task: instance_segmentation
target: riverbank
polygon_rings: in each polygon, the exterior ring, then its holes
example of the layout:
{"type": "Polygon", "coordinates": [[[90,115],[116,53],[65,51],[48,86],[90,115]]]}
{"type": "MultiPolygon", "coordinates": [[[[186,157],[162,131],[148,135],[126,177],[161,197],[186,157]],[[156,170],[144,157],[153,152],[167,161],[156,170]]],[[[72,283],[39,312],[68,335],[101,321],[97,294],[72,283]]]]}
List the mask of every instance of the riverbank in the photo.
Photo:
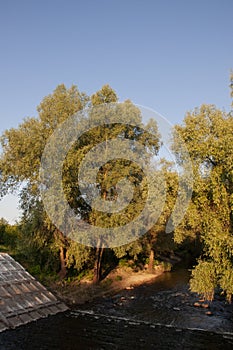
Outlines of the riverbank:
{"type": "Polygon", "coordinates": [[[49,289],[61,300],[65,302],[67,305],[72,306],[81,304],[92,301],[97,298],[106,297],[116,294],[122,290],[127,289],[134,289],[134,287],[139,286],[152,281],[165,272],[164,266],[158,266],[154,269],[154,273],[150,273],[146,270],[136,272],[129,268],[125,267],[121,268],[118,267],[110,272],[108,276],[98,284],[93,284],[91,280],[85,278],[80,281],[76,281],[70,282],[64,281],[54,282],[49,285],[49,289]]]}

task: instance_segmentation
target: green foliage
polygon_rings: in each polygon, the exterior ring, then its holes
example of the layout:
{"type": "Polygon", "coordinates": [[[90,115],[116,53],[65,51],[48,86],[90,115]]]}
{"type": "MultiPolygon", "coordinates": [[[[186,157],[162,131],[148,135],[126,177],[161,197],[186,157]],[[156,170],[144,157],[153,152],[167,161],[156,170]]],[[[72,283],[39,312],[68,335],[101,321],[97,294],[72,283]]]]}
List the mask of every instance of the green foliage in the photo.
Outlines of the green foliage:
{"type": "Polygon", "coordinates": [[[129,266],[128,259],[127,258],[123,258],[119,260],[118,266],[121,267],[128,267],[129,266]]]}
{"type": "MultiPolygon", "coordinates": [[[[194,269],[190,285],[193,291],[204,294],[206,298],[213,299],[214,287],[219,286],[225,292],[229,301],[232,290],[229,283],[233,269],[233,207],[232,203],[233,193],[233,120],[232,116],[217,109],[212,105],[203,105],[199,109],[195,109],[193,113],[188,113],[182,126],[175,127],[184,139],[193,163],[194,179],[194,188],[191,202],[185,217],[180,226],[175,229],[175,240],[180,243],[187,237],[193,238],[200,237],[203,243],[204,249],[204,257],[194,269]]],[[[176,140],[174,140],[174,148],[176,149],[176,140]]],[[[180,156],[180,162],[184,161],[180,156]]]]}
{"type": "Polygon", "coordinates": [[[198,265],[195,268],[192,272],[192,276],[190,282],[190,287],[192,291],[202,295],[206,300],[212,301],[214,297],[214,291],[217,285],[217,280],[216,275],[215,266],[214,262],[204,261],[199,261],[198,265]]]}
{"type": "MultiPolygon", "coordinates": [[[[156,267],[160,265],[161,263],[161,261],[157,259],[154,259],[154,267],[156,267]]],[[[149,259],[148,258],[147,263],[149,263],[149,259]]]]}
{"type": "Polygon", "coordinates": [[[78,281],[80,281],[84,278],[89,279],[87,280],[92,280],[93,278],[93,271],[91,270],[85,269],[83,270],[79,273],[77,277],[78,281]]]}
{"type": "MultiPolygon", "coordinates": [[[[112,267],[112,261],[119,259],[119,267],[137,266],[145,262],[151,251],[156,252],[156,257],[163,253],[175,251],[182,242],[186,250],[194,242],[203,247],[202,258],[192,272],[190,287],[192,291],[202,294],[207,300],[213,300],[215,287],[220,287],[230,303],[233,292],[233,129],[232,112],[228,114],[211,105],[204,105],[187,114],[182,125],[177,125],[175,129],[185,142],[193,164],[194,181],[193,196],[184,219],[172,234],[165,234],[165,229],[174,207],[178,192],[179,182],[178,175],[171,164],[164,160],[153,169],[150,162],[158,152],[160,146],[159,135],[156,123],[152,120],[142,127],[140,110],[129,101],[113,106],[118,99],[116,92],[109,85],[105,85],[90,97],[73,86],[68,89],[62,84],[57,87],[52,94],[45,97],[38,107],[38,116],[25,119],[18,127],[5,131],[1,138],[2,153],[0,159],[0,196],[20,188],[20,200],[23,216],[20,225],[12,226],[0,219],[0,244],[9,251],[14,251],[21,256],[32,273],[43,279],[46,274],[53,276],[59,271],[63,260],[70,280],[92,277],[96,266],[101,270],[103,260],[106,271],[112,267]],[[42,154],[47,141],[58,125],[72,115],[88,106],[96,107],[88,114],[89,121],[95,122],[99,120],[103,105],[111,115],[123,115],[126,121],[123,125],[117,122],[102,127],[98,125],[82,135],[68,152],[63,167],[63,186],[65,195],[70,206],[78,216],[88,223],[103,227],[123,226],[139,215],[147,199],[148,189],[147,179],[139,167],[134,163],[119,157],[113,161],[106,161],[99,170],[97,177],[101,198],[108,202],[115,201],[117,194],[117,183],[126,177],[134,187],[132,200],[125,210],[109,215],[100,210],[93,209],[83,201],[78,184],[78,175],[80,164],[91,148],[104,142],[103,157],[108,157],[108,145],[113,139],[138,141],[148,149],[148,156],[142,155],[143,163],[150,171],[152,185],[150,190],[155,200],[147,203],[149,207],[160,208],[160,199],[163,194],[163,178],[166,182],[165,202],[156,224],[142,237],[137,227],[133,235],[140,238],[128,244],[122,245],[110,250],[104,250],[103,246],[105,237],[101,238],[98,249],[84,246],[64,236],[50,221],[41,202],[40,191],[39,171],[42,154]],[[156,137],[151,137],[151,130],[156,137]],[[138,127],[132,127],[136,123],[138,127]]],[[[174,132],[173,147],[180,165],[185,166],[186,160],[180,150],[180,140],[174,132]]],[[[130,233],[123,229],[121,238],[130,237],[130,233]]],[[[57,220],[64,220],[66,213],[61,212],[57,220]]],[[[172,267],[166,263],[162,263],[166,271],[172,267]]],[[[233,76],[231,75],[231,96],[233,93],[233,76]]],[[[90,165],[95,165],[95,159],[90,158],[90,165]]],[[[154,220],[153,213],[147,220],[154,220]]],[[[57,176],[55,171],[50,177],[57,176]]],[[[84,112],[79,121],[85,116],[84,112]]]]}
{"type": "Polygon", "coordinates": [[[80,93],[74,85],[69,90],[63,85],[59,85],[52,94],[45,97],[37,109],[39,114],[37,118],[33,117],[25,119],[17,128],[13,128],[4,132],[1,138],[1,143],[3,151],[0,161],[1,175],[1,187],[6,187],[10,190],[26,184],[25,188],[33,194],[37,190],[38,184],[38,174],[40,166],[40,161],[46,142],[48,138],[60,123],[70,116],[82,109],[86,106],[88,99],[84,93],[80,93]]]}
{"type": "Polygon", "coordinates": [[[93,106],[109,103],[113,103],[118,101],[118,98],[116,92],[107,84],[102,87],[100,91],[97,92],[91,96],[91,101],[93,106]]]}
{"type": "Polygon", "coordinates": [[[162,261],[161,264],[162,267],[165,272],[168,272],[172,270],[172,264],[171,263],[166,261],[162,261]]]}
{"type": "MultiPolygon", "coordinates": [[[[115,123],[102,128],[98,126],[80,137],[67,154],[63,167],[63,186],[66,197],[70,205],[79,216],[88,222],[103,227],[109,227],[126,224],[139,214],[146,197],[147,186],[141,170],[132,162],[122,159],[104,164],[98,174],[98,181],[101,187],[101,197],[110,202],[117,194],[116,186],[121,179],[126,177],[134,186],[133,199],[128,206],[126,212],[117,214],[107,215],[102,212],[90,209],[81,198],[79,188],[77,184],[79,165],[89,150],[96,145],[104,141],[108,142],[115,138],[140,141],[148,150],[148,159],[145,158],[145,164],[149,163],[149,159],[159,151],[159,136],[156,123],[151,119],[146,127],[148,132],[142,128],[140,111],[129,101],[114,106],[110,104],[117,101],[117,96],[115,92],[109,85],[105,85],[90,98],[85,93],[81,93],[74,85],[68,89],[62,84],[57,87],[52,94],[45,97],[37,108],[38,116],[25,119],[17,128],[13,128],[4,132],[1,138],[1,143],[3,151],[0,160],[0,167],[1,171],[0,182],[1,194],[15,190],[20,187],[20,201],[23,212],[23,217],[19,227],[19,239],[17,239],[17,249],[28,263],[43,270],[59,271],[59,265],[65,264],[66,269],[74,269],[78,274],[84,269],[88,270],[94,267],[96,256],[96,250],[77,244],[66,237],[51,223],[41,203],[39,173],[41,158],[48,139],[57,127],[70,116],[83,109],[88,105],[97,106],[88,117],[93,121],[99,121],[100,116],[97,112],[102,111],[101,106],[109,104],[109,112],[117,115],[124,115],[126,124],[115,123]],[[149,137],[152,130],[155,137],[149,137]],[[140,125],[136,128],[130,124],[140,125]]],[[[126,256],[136,258],[143,249],[141,242],[134,242],[115,251],[116,256],[126,256]]],[[[65,213],[59,213],[58,222],[64,219],[65,213]]],[[[130,233],[122,231],[125,236],[130,233]]],[[[55,173],[49,175],[54,177],[55,173]]]]}
{"type": "Polygon", "coordinates": [[[0,219],[0,244],[2,244],[5,248],[6,252],[8,249],[8,252],[14,252],[17,242],[19,234],[19,231],[17,225],[10,225],[4,218],[0,219]]]}
{"type": "Polygon", "coordinates": [[[35,265],[28,268],[28,269],[30,273],[34,276],[38,276],[40,275],[42,271],[41,270],[41,266],[39,265],[35,265]]]}
{"type": "Polygon", "coordinates": [[[225,268],[221,276],[220,282],[220,286],[226,295],[226,298],[229,303],[231,303],[232,299],[233,291],[233,267],[231,266],[227,267],[229,268],[225,268]]]}
{"type": "Polygon", "coordinates": [[[89,247],[80,244],[72,240],[69,240],[67,245],[66,248],[67,249],[69,253],[66,262],[66,264],[68,268],[72,267],[76,269],[79,273],[84,268],[90,268],[93,264],[93,258],[94,260],[93,253],[93,249],[89,247]]]}

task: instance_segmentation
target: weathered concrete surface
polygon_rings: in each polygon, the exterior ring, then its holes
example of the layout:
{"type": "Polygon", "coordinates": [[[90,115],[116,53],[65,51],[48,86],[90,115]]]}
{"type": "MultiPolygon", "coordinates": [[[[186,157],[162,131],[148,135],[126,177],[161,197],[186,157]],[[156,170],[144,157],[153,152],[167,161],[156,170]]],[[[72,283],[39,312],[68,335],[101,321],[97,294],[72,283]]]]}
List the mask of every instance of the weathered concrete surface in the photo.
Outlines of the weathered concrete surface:
{"type": "Polygon", "coordinates": [[[12,257],[5,253],[0,253],[0,332],[10,328],[14,328],[23,324],[61,312],[68,309],[65,304],[57,300],[55,296],[50,292],[24,269],[20,264],[15,261],[12,257]]]}

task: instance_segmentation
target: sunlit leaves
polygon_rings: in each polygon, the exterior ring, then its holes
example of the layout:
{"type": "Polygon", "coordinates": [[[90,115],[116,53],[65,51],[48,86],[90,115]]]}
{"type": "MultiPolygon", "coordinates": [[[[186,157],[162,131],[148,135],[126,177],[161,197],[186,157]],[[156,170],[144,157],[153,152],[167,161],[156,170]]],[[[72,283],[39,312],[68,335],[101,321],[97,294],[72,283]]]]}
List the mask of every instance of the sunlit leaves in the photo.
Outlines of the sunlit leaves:
{"type": "MultiPolygon", "coordinates": [[[[229,301],[232,292],[232,288],[226,278],[233,270],[232,238],[233,236],[233,215],[232,206],[233,184],[233,118],[212,105],[203,105],[199,109],[195,109],[193,113],[188,113],[184,120],[184,124],[176,128],[185,140],[190,155],[192,160],[195,177],[194,188],[192,200],[183,222],[175,231],[175,237],[179,242],[187,236],[195,235],[200,235],[204,245],[204,254],[203,261],[199,262],[198,266],[194,269],[190,285],[192,290],[203,294],[208,298],[212,296],[215,286],[220,286],[226,294],[229,301]]],[[[174,141],[174,149],[178,150],[174,141]]],[[[231,282],[231,278],[227,279],[231,282]]]]}

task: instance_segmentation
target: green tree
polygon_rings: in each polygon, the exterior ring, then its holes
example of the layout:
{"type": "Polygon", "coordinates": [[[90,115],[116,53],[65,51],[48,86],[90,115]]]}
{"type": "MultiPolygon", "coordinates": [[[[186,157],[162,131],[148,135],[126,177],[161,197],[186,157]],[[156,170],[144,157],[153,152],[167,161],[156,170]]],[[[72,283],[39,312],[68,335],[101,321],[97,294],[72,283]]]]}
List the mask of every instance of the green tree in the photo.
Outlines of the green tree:
{"type": "Polygon", "coordinates": [[[173,236],[173,232],[169,233],[166,233],[166,227],[174,207],[177,196],[178,190],[178,177],[177,173],[173,170],[173,164],[164,159],[163,158],[153,171],[154,178],[153,183],[157,188],[154,189],[157,198],[153,202],[154,207],[155,205],[155,210],[163,206],[162,210],[158,218],[155,223],[152,227],[140,240],[142,241],[143,251],[145,256],[148,257],[148,268],[151,273],[154,269],[154,259],[162,254],[172,253],[176,246],[174,242],[173,236]],[[163,204],[161,199],[164,194],[166,198],[163,204]]]}
{"type": "MultiPolygon", "coordinates": [[[[93,123],[97,122],[96,127],[83,134],[70,150],[67,156],[65,166],[66,192],[68,201],[78,215],[92,225],[107,228],[122,226],[121,241],[125,236],[125,242],[129,241],[128,237],[132,237],[133,240],[140,236],[140,232],[136,234],[128,231],[124,226],[132,220],[140,211],[146,199],[146,183],[143,184],[144,174],[136,164],[127,159],[127,153],[121,156],[117,155],[114,160],[109,161],[109,152],[114,154],[114,150],[110,147],[112,141],[116,140],[120,145],[124,140],[135,141],[139,141],[143,146],[147,148],[149,156],[144,162],[149,164],[149,158],[156,154],[159,148],[159,137],[156,123],[149,121],[148,125],[143,129],[142,118],[140,111],[129,100],[117,105],[109,103],[111,100],[109,96],[112,96],[112,101],[115,101],[115,93],[110,93],[109,88],[104,87],[92,97],[92,102],[95,104],[93,109],[87,117],[93,123]],[[78,173],[80,164],[87,153],[94,147],[99,144],[104,146],[101,152],[101,159],[104,163],[99,169],[97,179],[101,197],[105,201],[109,203],[114,201],[118,195],[117,184],[123,179],[127,179],[134,187],[132,200],[124,211],[123,210],[116,214],[107,212],[100,209],[94,209],[85,205],[80,205],[82,198],[78,182],[78,173]],[[106,121],[111,120],[114,115],[114,123],[106,124],[99,126],[98,123],[101,119],[104,115],[106,121]],[[99,96],[101,96],[101,101],[108,101],[109,106],[99,103],[99,96]],[[153,138],[149,133],[152,129],[155,136],[153,138]],[[116,119],[120,114],[120,120],[116,119]],[[80,212],[80,208],[85,209],[80,212]],[[107,92],[107,98],[104,97],[107,92]]],[[[105,252],[106,243],[109,237],[100,236],[95,243],[96,247],[95,251],[94,268],[94,282],[98,283],[101,278],[102,263],[105,252]]],[[[119,249],[114,250],[118,257],[130,250],[129,244],[119,249]]],[[[89,161],[89,168],[92,169],[96,166],[96,159],[94,155],[89,161]]],[[[88,189],[96,185],[91,182],[87,188],[86,197],[88,197],[88,189]]],[[[133,144],[130,151],[137,153],[133,144]]],[[[92,236],[89,240],[93,240],[92,236]]]]}
{"type": "Polygon", "coordinates": [[[108,103],[114,103],[118,101],[118,98],[116,92],[107,84],[101,88],[101,89],[91,96],[91,102],[93,106],[95,106],[108,103]]]}
{"type": "Polygon", "coordinates": [[[8,223],[6,219],[2,218],[0,220],[0,243],[3,247],[2,246],[2,250],[6,250],[8,252],[14,252],[14,251],[16,247],[18,236],[19,234],[17,225],[12,225],[8,223]]]}
{"type": "MultiPolygon", "coordinates": [[[[70,116],[84,109],[91,99],[91,105],[95,107],[88,117],[92,120],[97,121],[96,127],[82,135],[68,152],[63,167],[63,187],[68,202],[75,212],[88,223],[103,227],[112,227],[123,225],[128,222],[139,213],[146,195],[147,184],[143,173],[137,165],[123,157],[103,164],[98,173],[98,179],[102,200],[112,202],[117,195],[117,183],[123,178],[127,178],[134,186],[133,197],[125,212],[111,215],[100,210],[92,209],[83,199],[77,182],[79,165],[84,157],[93,146],[105,142],[103,155],[108,152],[109,142],[114,139],[120,141],[126,139],[132,141],[138,141],[147,148],[149,156],[144,161],[149,167],[149,159],[159,151],[159,137],[156,123],[150,121],[147,126],[148,132],[143,128],[141,112],[129,101],[116,105],[110,104],[117,101],[116,93],[107,85],[89,99],[84,93],[80,93],[74,85],[69,90],[63,85],[59,85],[52,94],[44,98],[38,108],[38,118],[27,118],[19,127],[5,131],[1,139],[3,151],[0,161],[2,195],[7,190],[14,190],[22,186],[20,193],[23,216],[21,227],[22,240],[20,246],[22,251],[27,247],[28,256],[33,255],[41,264],[50,265],[48,252],[51,252],[51,256],[59,256],[60,262],[60,276],[64,277],[69,267],[73,267],[79,270],[86,266],[93,266],[95,283],[100,280],[105,243],[102,237],[95,248],[85,247],[73,241],[51,223],[41,202],[39,172],[43,152],[48,139],[58,127],[70,116]],[[116,122],[102,127],[98,126],[99,114],[95,114],[101,106],[109,105],[108,112],[125,117],[125,122],[116,122]],[[151,137],[149,133],[153,128],[155,137],[151,137]]],[[[60,211],[56,221],[66,222],[66,211],[60,211]]],[[[86,112],[77,116],[77,123],[81,123],[86,116],[86,112]]],[[[54,169],[47,179],[48,184],[52,177],[56,176],[56,163],[54,169]]],[[[59,147],[54,151],[59,153],[65,134],[64,130],[59,147]]],[[[56,193],[50,198],[51,202],[56,201],[56,193]]],[[[122,229],[124,235],[137,235],[127,232],[122,229]]],[[[134,145],[130,151],[135,152],[134,145]]],[[[96,159],[92,159],[93,164],[96,159]]]]}
{"type": "Polygon", "coordinates": [[[182,224],[175,231],[175,237],[178,241],[182,241],[187,235],[200,235],[204,245],[204,250],[202,258],[193,272],[191,282],[191,289],[207,296],[212,299],[214,287],[219,286],[226,294],[229,301],[232,290],[231,279],[228,279],[224,276],[233,275],[233,136],[232,132],[233,126],[233,120],[232,116],[221,111],[212,105],[203,105],[185,116],[184,124],[175,128],[185,141],[193,164],[194,178],[194,184],[192,200],[185,218],[182,224]]]}
{"type": "Polygon", "coordinates": [[[62,84],[57,87],[53,93],[44,98],[38,108],[38,117],[27,118],[20,124],[18,128],[13,128],[4,132],[1,138],[1,143],[3,151],[0,160],[0,170],[1,196],[11,191],[19,190],[23,212],[23,227],[24,239],[26,235],[29,246],[44,247],[45,242],[51,242],[51,231],[54,240],[60,243],[60,255],[61,275],[66,274],[65,261],[66,249],[65,251],[66,240],[61,233],[57,232],[54,227],[52,227],[41,206],[41,202],[39,188],[40,183],[39,178],[39,173],[41,157],[48,138],[53,132],[59,124],[75,113],[84,108],[88,102],[88,97],[74,86],[68,89],[62,84]],[[32,230],[36,230],[35,235],[32,230]]]}

